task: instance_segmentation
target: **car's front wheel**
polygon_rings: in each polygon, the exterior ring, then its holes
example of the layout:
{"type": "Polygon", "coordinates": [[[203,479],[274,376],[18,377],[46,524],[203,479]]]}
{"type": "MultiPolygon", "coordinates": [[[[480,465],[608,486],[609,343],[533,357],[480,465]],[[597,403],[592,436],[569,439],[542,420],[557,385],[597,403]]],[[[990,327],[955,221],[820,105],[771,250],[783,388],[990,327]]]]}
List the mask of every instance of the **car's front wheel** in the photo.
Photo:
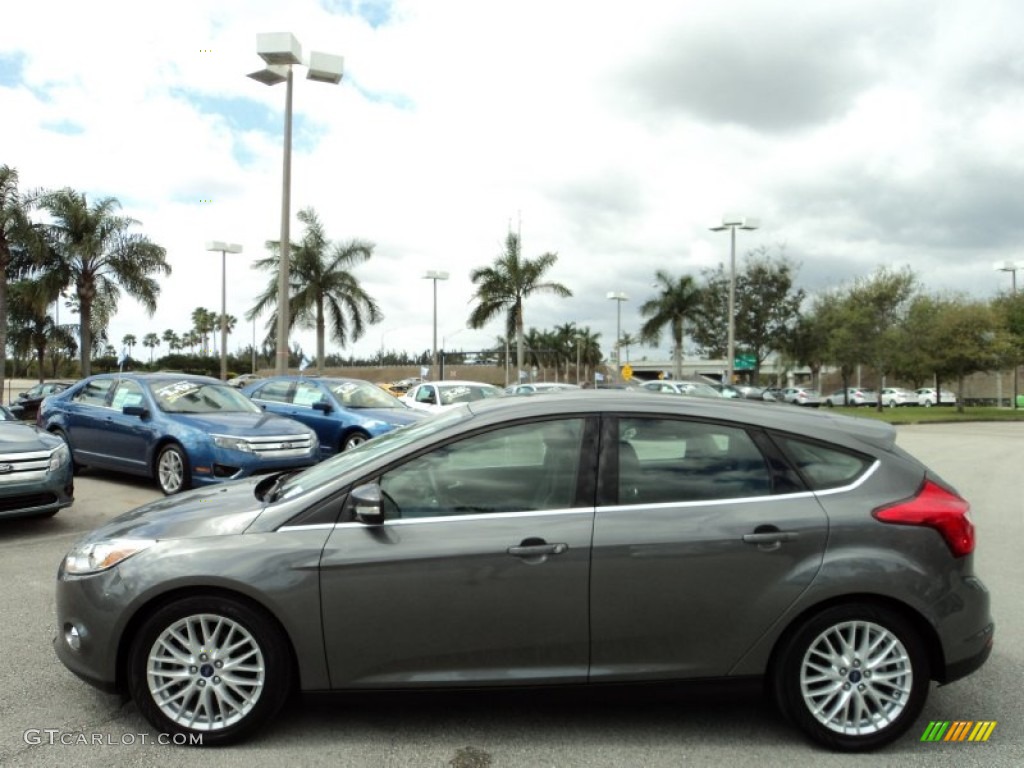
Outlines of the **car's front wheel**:
{"type": "Polygon", "coordinates": [[[350,450],[364,443],[370,439],[368,434],[359,430],[355,430],[347,435],[342,443],[341,450],[346,451],[350,450]]]}
{"type": "Polygon", "coordinates": [[[856,603],[829,608],[809,618],[791,635],[780,650],[773,672],[774,693],[781,710],[812,739],[830,748],[845,751],[858,751],[878,748],[895,740],[912,725],[923,708],[930,684],[929,660],[923,641],[911,623],[894,610],[872,604],[856,603]]]}
{"type": "Polygon", "coordinates": [[[228,744],[249,736],[275,715],[289,695],[294,677],[288,643],[278,625],[260,610],[228,597],[189,597],[163,606],[147,619],[135,637],[130,651],[129,690],[140,711],[156,729],[173,737],[173,743],[209,746],[228,744]]]}
{"type": "Polygon", "coordinates": [[[177,444],[168,444],[161,449],[156,460],[156,478],[161,491],[166,495],[172,495],[189,488],[191,484],[188,459],[183,450],[177,444]]]}

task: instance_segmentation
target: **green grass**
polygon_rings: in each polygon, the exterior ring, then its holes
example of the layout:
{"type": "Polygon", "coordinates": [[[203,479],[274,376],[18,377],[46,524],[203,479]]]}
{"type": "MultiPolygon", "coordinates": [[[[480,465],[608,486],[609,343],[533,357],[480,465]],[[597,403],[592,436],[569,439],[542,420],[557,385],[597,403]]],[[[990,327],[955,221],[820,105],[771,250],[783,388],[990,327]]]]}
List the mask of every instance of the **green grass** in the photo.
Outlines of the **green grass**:
{"type": "Polygon", "coordinates": [[[823,405],[821,409],[854,416],[876,419],[899,425],[914,424],[987,421],[1024,421],[1024,408],[1013,409],[988,406],[965,406],[962,414],[957,411],[956,407],[943,406],[930,408],[916,407],[884,408],[880,413],[873,407],[838,407],[827,409],[823,405]]]}

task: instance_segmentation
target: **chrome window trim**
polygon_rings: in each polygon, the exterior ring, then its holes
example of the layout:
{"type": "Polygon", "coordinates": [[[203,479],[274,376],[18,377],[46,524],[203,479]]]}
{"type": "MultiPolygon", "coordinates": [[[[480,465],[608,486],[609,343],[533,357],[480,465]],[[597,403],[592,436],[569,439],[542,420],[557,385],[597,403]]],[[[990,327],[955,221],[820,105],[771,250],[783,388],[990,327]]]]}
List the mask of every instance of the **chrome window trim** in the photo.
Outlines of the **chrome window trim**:
{"type": "MultiPolygon", "coordinates": [[[[571,508],[544,510],[534,510],[515,512],[485,513],[466,515],[445,515],[408,519],[394,519],[385,521],[382,525],[391,526],[419,525],[427,523],[525,518],[554,515],[565,516],[575,515],[582,516],[594,516],[596,507],[575,507],[571,508]]],[[[300,530],[360,528],[366,529],[379,526],[372,526],[356,521],[337,523],[321,523],[306,525],[283,526],[277,530],[282,532],[300,530]]]]}

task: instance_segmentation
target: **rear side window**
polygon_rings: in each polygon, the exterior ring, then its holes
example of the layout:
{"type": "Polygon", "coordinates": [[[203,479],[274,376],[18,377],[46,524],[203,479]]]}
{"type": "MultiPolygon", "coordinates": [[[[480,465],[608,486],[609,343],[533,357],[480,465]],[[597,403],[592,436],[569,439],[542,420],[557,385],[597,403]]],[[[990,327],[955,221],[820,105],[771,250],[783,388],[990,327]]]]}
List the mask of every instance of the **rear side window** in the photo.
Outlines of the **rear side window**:
{"type": "Polygon", "coordinates": [[[768,495],[772,493],[772,476],[764,457],[746,431],[735,427],[674,419],[622,418],[619,422],[618,446],[619,472],[619,504],[641,504],[724,500],[768,495]]]}
{"type": "Polygon", "coordinates": [[[777,434],[772,437],[782,448],[790,460],[796,467],[810,488],[818,491],[842,487],[853,483],[869,469],[874,460],[862,454],[835,446],[777,434]]]}
{"type": "Polygon", "coordinates": [[[106,405],[106,400],[108,392],[114,383],[115,379],[97,379],[87,383],[73,398],[75,402],[83,404],[102,406],[106,405]]]}

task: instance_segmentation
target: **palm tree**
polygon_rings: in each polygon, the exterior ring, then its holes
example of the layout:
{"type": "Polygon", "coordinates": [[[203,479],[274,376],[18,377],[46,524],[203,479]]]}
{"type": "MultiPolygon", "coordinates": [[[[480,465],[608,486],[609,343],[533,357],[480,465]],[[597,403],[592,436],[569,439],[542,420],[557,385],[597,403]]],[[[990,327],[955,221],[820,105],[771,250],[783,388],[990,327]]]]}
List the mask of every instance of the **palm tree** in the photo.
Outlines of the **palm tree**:
{"type": "Polygon", "coordinates": [[[208,354],[209,350],[207,339],[214,329],[217,315],[210,310],[200,307],[196,307],[192,312],[191,317],[193,324],[193,329],[199,338],[201,343],[201,349],[203,355],[208,354]]]}
{"type": "MultiPolygon", "coordinates": [[[[332,339],[344,348],[350,341],[356,341],[364,335],[367,326],[380,322],[383,316],[376,301],[364,290],[351,270],[373,256],[374,244],[354,239],[344,244],[333,244],[328,240],[323,226],[313,208],[309,207],[298,212],[298,219],[306,227],[301,243],[290,245],[290,263],[289,330],[297,323],[301,326],[315,329],[317,342],[317,371],[323,374],[326,329],[329,323],[332,339]]],[[[272,255],[255,262],[254,267],[272,272],[274,276],[245,318],[250,321],[265,310],[277,305],[277,277],[280,260],[280,242],[269,240],[266,244],[272,255]]],[[[273,328],[277,323],[277,312],[273,311],[266,327],[273,328]]]]}
{"type": "Polygon", "coordinates": [[[507,325],[515,327],[517,351],[517,380],[524,363],[523,322],[523,300],[535,293],[551,293],[563,297],[572,296],[572,292],[562,284],[553,282],[542,282],[543,274],[557,262],[557,254],[548,252],[533,260],[521,258],[519,235],[509,232],[506,239],[504,252],[497,258],[492,266],[474,269],[470,274],[472,282],[478,286],[474,298],[478,303],[471,313],[468,324],[470,328],[480,329],[496,315],[503,312],[507,313],[507,325]]]}
{"type": "Polygon", "coordinates": [[[137,337],[133,334],[126,334],[122,339],[123,347],[127,349],[127,357],[131,356],[133,348],[137,343],[137,337]]]}
{"type": "Polygon", "coordinates": [[[619,340],[619,348],[626,350],[627,359],[626,362],[628,363],[630,359],[629,348],[640,343],[640,339],[631,335],[631,334],[627,332],[622,334],[619,340]]]}
{"type": "Polygon", "coordinates": [[[142,304],[152,316],[161,287],[152,275],[170,275],[171,269],[166,260],[166,251],[143,235],[130,231],[139,222],[129,217],[118,215],[119,203],[114,197],[102,198],[90,204],[84,194],[68,188],[43,193],[38,201],[49,213],[53,220],[45,229],[65,285],[74,285],[80,311],[80,332],[81,372],[84,377],[91,374],[92,325],[94,306],[102,302],[112,314],[123,291],[142,304]]]}
{"type": "Polygon", "coordinates": [[[0,359],[0,391],[6,376],[6,363],[8,312],[8,278],[18,273],[28,265],[24,263],[16,269],[19,260],[23,262],[31,255],[28,251],[38,252],[40,241],[37,228],[31,223],[27,213],[32,202],[18,191],[18,170],[3,164],[0,168],[0,359]]]}
{"type": "Polygon", "coordinates": [[[142,342],[143,346],[150,349],[151,357],[150,362],[152,365],[153,361],[154,351],[161,343],[159,335],[154,332],[149,332],[144,337],[142,342]]]}
{"type": "Polygon", "coordinates": [[[181,341],[177,333],[172,329],[165,329],[162,335],[162,340],[168,344],[168,348],[172,352],[180,350],[182,347],[181,341]]]}
{"type": "MultiPolygon", "coordinates": [[[[601,334],[592,332],[588,326],[577,329],[576,340],[579,350],[579,360],[583,364],[585,372],[584,381],[590,382],[590,373],[593,368],[600,364],[602,357],[600,341],[601,334]]],[[[580,383],[579,371],[577,369],[577,383],[580,383]]]]}
{"type": "Polygon", "coordinates": [[[640,330],[641,340],[653,346],[659,343],[662,329],[669,325],[673,341],[673,362],[674,378],[678,379],[682,378],[682,352],[686,320],[696,314],[701,301],[702,293],[691,275],[685,275],[675,280],[662,270],[658,270],[655,275],[656,285],[661,291],[657,297],[646,301],[640,308],[641,316],[648,318],[640,330]]]}

